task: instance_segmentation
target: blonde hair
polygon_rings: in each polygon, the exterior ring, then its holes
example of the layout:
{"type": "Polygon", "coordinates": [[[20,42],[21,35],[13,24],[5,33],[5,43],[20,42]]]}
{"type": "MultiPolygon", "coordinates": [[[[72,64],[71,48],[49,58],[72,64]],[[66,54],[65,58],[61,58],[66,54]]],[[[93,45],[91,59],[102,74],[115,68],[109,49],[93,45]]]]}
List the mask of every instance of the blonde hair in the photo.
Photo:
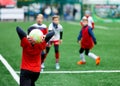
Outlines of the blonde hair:
{"type": "Polygon", "coordinates": [[[58,18],[61,18],[57,15],[53,15],[55,16],[52,16],[52,20],[54,20],[56,18],[60,19],[58,18]]]}
{"type": "Polygon", "coordinates": [[[43,15],[42,14],[38,14],[37,17],[42,17],[43,19],[43,15]]]}

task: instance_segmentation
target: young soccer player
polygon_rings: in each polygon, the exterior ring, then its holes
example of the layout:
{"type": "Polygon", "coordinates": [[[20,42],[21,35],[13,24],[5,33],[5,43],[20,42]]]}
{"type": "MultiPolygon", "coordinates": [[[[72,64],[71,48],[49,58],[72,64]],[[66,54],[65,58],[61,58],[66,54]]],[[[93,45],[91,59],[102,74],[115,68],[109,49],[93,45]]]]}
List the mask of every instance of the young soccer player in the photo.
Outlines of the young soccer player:
{"type": "MultiPolygon", "coordinates": [[[[94,21],[91,15],[90,16],[90,11],[88,10],[85,11],[85,16],[82,17],[86,17],[88,20],[88,26],[90,26],[93,30],[94,28],[94,21]]],[[[84,26],[83,23],[82,19],[80,23],[82,27],[84,26]]]]}
{"type": "Polygon", "coordinates": [[[42,14],[38,14],[36,19],[36,23],[32,25],[28,28],[28,34],[34,29],[39,29],[44,33],[42,34],[46,35],[48,31],[47,29],[47,26],[44,24],[43,23],[44,18],[42,14]]]}
{"type": "MultiPolygon", "coordinates": [[[[46,48],[46,57],[49,52],[51,45],[54,44],[55,55],[56,61],[56,69],[60,69],[59,61],[60,55],[59,50],[59,46],[62,42],[63,31],[63,27],[62,26],[59,22],[59,16],[55,15],[52,17],[52,22],[49,26],[48,30],[49,32],[53,31],[56,33],[54,35],[50,40],[46,48]]],[[[44,64],[44,60],[42,64],[43,66],[44,64]]]]}
{"type": "Polygon", "coordinates": [[[40,67],[41,61],[41,55],[40,55],[44,48],[45,49],[46,47],[46,41],[47,43],[54,34],[54,32],[51,32],[46,35],[45,40],[42,40],[44,41],[40,43],[36,43],[33,39],[34,38],[29,37],[28,38],[26,34],[21,28],[17,27],[16,30],[19,37],[21,41],[22,53],[22,58],[20,77],[20,86],[35,86],[35,83],[38,78],[40,74],[41,66],[40,67]]]}
{"type": "MultiPolygon", "coordinates": [[[[48,32],[47,26],[44,24],[43,23],[44,18],[42,14],[38,14],[37,19],[36,17],[36,22],[38,22],[34,24],[28,28],[28,34],[34,29],[38,29],[42,31],[45,36],[48,32]]],[[[45,50],[43,50],[41,54],[41,62],[42,64],[45,57],[45,50]]],[[[40,65],[42,66],[43,69],[44,67],[44,65],[40,65]]]]}
{"type": "Polygon", "coordinates": [[[82,22],[83,20],[83,26],[79,34],[78,39],[79,44],[80,42],[81,47],[79,51],[80,55],[80,59],[82,59],[76,63],[79,65],[81,65],[86,63],[85,56],[84,57],[84,52],[85,50],[85,55],[86,55],[92,58],[96,61],[96,65],[99,65],[100,63],[100,57],[95,55],[95,54],[90,52],[90,49],[92,49],[94,45],[95,43],[96,45],[96,39],[92,31],[92,29],[89,25],[88,27],[88,18],[84,17],[83,16],[82,22]]]}

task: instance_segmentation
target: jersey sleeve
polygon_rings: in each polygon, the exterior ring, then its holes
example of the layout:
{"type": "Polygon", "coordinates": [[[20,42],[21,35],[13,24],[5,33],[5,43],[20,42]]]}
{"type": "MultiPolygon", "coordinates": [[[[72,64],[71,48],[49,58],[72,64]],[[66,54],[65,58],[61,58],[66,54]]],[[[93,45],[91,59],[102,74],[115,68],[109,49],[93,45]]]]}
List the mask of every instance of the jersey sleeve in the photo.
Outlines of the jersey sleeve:
{"type": "Polygon", "coordinates": [[[40,29],[42,31],[45,36],[48,32],[48,29],[46,25],[45,24],[41,24],[43,25],[37,29],[40,29]]]}
{"type": "Polygon", "coordinates": [[[96,39],[93,32],[92,33],[92,28],[89,28],[88,30],[89,34],[92,38],[92,39],[94,42],[95,44],[96,40],[96,39]]]}
{"type": "Polygon", "coordinates": [[[46,35],[45,40],[47,42],[52,38],[55,33],[54,31],[51,31],[46,35]]]}
{"type": "Polygon", "coordinates": [[[45,36],[48,32],[48,29],[46,28],[42,28],[44,29],[40,29],[45,36]]]}
{"type": "Polygon", "coordinates": [[[21,41],[21,47],[26,47],[27,46],[29,42],[27,38],[28,37],[24,37],[21,41]]]}
{"type": "Polygon", "coordinates": [[[37,28],[34,26],[30,26],[27,31],[28,35],[33,29],[37,28]]]}
{"type": "Polygon", "coordinates": [[[51,23],[48,28],[48,32],[49,31],[53,30],[53,27],[51,23]]]}
{"type": "Polygon", "coordinates": [[[77,41],[80,41],[82,37],[82,29],[79,33],[78,38],[77,36],[77,41]]]}
{"type": "Polygon", "coordinates": [[[44,41],[41,43],[40,44],[39,46],[41,50],[44,50],[46,47],[46,41],[44,41]]]}
{"type": "Polygon", "coordinates": [[[21,40],[25,37],[27,36],[25,32],[19,27],[16,27],[16,30],[18,35],[21,40]]]}

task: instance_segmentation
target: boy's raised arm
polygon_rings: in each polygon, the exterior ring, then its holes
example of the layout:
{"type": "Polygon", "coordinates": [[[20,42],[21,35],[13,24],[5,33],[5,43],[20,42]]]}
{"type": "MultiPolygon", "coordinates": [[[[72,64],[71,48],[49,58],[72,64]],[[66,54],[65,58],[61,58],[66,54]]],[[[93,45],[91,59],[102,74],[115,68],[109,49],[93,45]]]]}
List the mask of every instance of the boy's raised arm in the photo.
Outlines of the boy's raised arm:
{"type": "Polygon", "coordinates": [[[16,30],[18,35],[21,40],[25,37],[27,36],[25,32],[19,27],[16,27],[16,30]]]}
{"type": "Polygon", "coordinates": [[[78,37],[77,38],[77,42],[79,42],[81,40],[82,36],[82,31],[80,31],[78,37]]]}
{"type": "Polygon", "coordinates": [[[45,40],[47,42],[52,38],[55,33],[54,31],[51,31],[46,35],[45,40]]]}

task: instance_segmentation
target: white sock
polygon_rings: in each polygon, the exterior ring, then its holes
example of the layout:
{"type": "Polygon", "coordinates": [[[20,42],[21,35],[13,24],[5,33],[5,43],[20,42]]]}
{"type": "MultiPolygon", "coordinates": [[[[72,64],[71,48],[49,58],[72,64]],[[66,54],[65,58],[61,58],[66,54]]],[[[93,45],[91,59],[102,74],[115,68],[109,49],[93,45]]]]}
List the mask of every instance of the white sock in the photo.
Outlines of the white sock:
{"type": "Polygon", "coordinates": [[[94,53],[89,52],[88,55],[90,57],[94,59],[97,59],[98,55],[97,57],[94,53]]]}
{"type": "Polygon", "coordinates": [[[81,53],[80,55],[80,59],[84,62],[86,62],[84,55],[84,53],[81,53]]]}

